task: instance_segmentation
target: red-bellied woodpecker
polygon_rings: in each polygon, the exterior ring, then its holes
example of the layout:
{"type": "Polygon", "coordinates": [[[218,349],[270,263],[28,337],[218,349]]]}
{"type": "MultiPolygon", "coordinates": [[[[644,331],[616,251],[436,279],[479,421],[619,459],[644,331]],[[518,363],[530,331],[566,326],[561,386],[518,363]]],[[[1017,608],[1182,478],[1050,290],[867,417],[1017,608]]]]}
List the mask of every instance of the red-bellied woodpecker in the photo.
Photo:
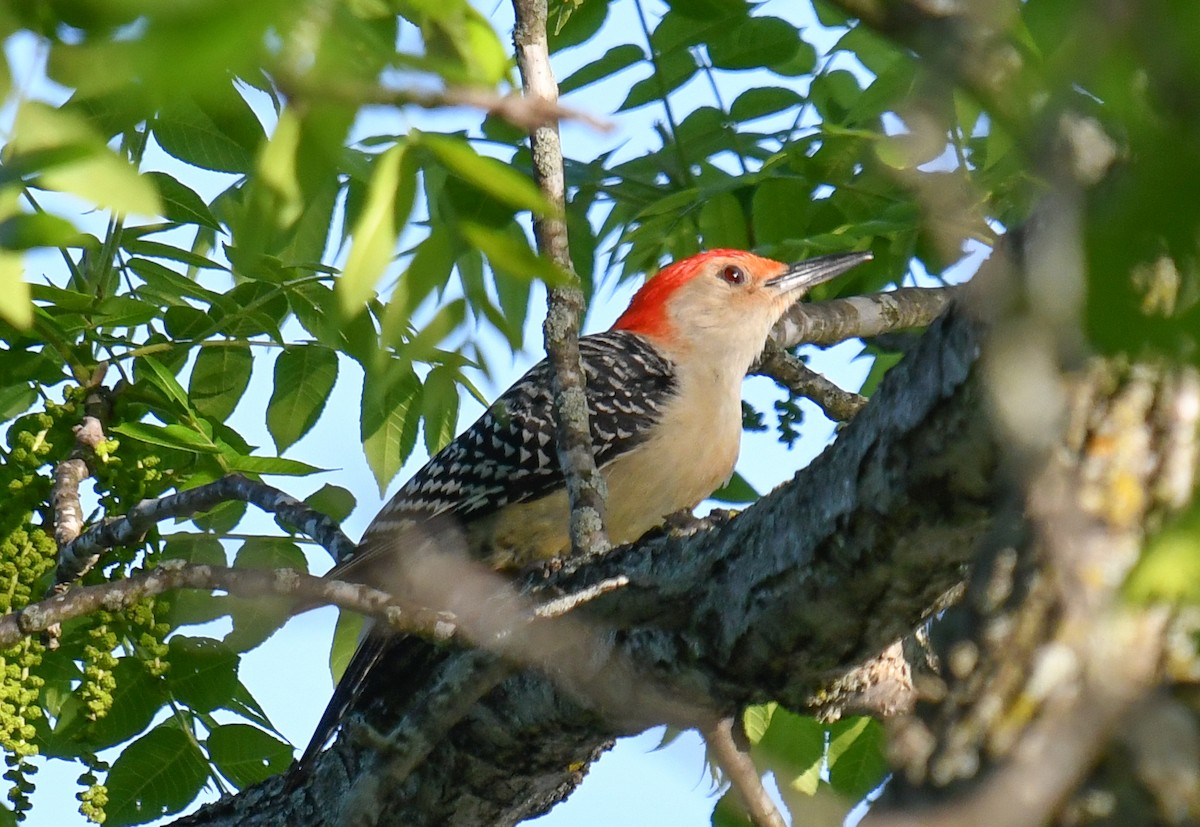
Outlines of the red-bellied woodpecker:
{"type": "MultiPolygon", "coordinates": [[[[677,511],[692,508],[732,476],[742,433],[741,383],[782,313],[807,291],[870,258],[870,253],[835,254],[789,265],[738,250],[713,250],[671,264],[644,285],[610,331],[579,339],[595,459],[607,482],[607,531],[614,544],[630,543],[677,511]]],[[[550,367],[545,360],[526,373],[473,424],[412,477],[383,508],[367,530],[355,556],[331,572],[331,576],[366,580],[384,557],[402,552],[392,538],[416,525],[449,518],[464,531],[469,554],[498,569],[510,569],[570,552],[568,500],[555,443],[556,426],[550,367]]],[[[348,667],[300,764],[304,767],[327,742],[376,659],[390,643],[386,634],[370,633],[348,667]]]]}

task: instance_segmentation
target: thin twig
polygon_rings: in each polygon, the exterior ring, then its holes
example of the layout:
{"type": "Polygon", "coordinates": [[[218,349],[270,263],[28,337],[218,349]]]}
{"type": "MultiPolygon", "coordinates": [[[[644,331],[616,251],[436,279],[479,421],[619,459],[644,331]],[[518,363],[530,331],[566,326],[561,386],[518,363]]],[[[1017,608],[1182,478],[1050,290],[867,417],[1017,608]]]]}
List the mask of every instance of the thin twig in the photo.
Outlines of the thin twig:
{"type": "Polygon", "coordinates": [[[616,591],[630,584],[629,578],[624,575],[603,580],[580,591],[571,593],[548,601],[535,608],[534,615],[541,619],[549,619],[562,616],[584,604],[604,595],[616,591]]]}
{"type": "Polygon", "coordinates": [[[377,618],[397,631],[421,636],[432,641],[447,641],[457,634],[457,623],[448,613],[399,606],[390,594],[364,585],[326,579],[290,569],[243,569],[184,563],[178,560],[169,560],[152,570],[120,580],[91,586],[74,588],[0,617],[0,648],[11,646],[24,636],[47,630],[55,624],[102,610],[121,611],[148,597],[179,589],[218,590],[237,595],[258,598],[268,594],[294,598],[303,606],[331,604],[377,618]]]}
{"type": "Polygon", "coordinates": [[[819,406],[830,419],[839,422],[848,422],[867,404],[867,397],[842,389],[819,373],[809,368],[797,357],[769,341],[753,370],[753,374],[768,376],[781,385],[811,400],[819,406]]]}
{"type": "Polygon", "coordinates": [[[501,118],[522,129],[529,131],[564,120],[575,120],[601,132],[609,131],[614,127],[611,122],[584,111],[561,105],[555,100],[510,94],[502,95],[487,88],[450,86],[440,90],[398,89],[366,84],[317,82],[294,78],[286,78],[280,81],[281,90],[293,97],[310,99],[319,98],[361,105],[414,106],[425,109],[461,107],[478,109],[501,118]]]}
{"type": "Polygon", "coordinates": [[[317,541],[337,560],[346,559],[356,546],[341,530],[336,522],[275,487],[250,479],[239,474],[232,474],[214,482],[161,498],[141,501],[122,517],[107,520],[92,527],[69,542],[60,552],[56,583],[70,582],[88,571],[95,563],[103,550],[140,541],[147,531],[160,521],[169,518],[190,517],[230,500],[239,500],[251,503],[268,512],[275,513],[279,519],[317,541]]]}
{"type": "Polygon", "coordinates": [[[703,735],[713,758],[729,780],[741,801],[754,827],[787,827],[787,823],[764,787],[761,776],[750,755],[750,746],[739,716],[728,716],[718,721],[714,725],[703,730],[703,735]]]}
{"type": "MultiPolygon", "coordinates": [[[[604,478],[597,469],[593,451],[583,372],[578,345],[579,327],[585,303],[577,274],[570,284],[549,290],[548,310],[543,329],[548,357],[553,367],[555,408],[558,419],[557,448],[566,483],[570,506],[570,532],[573,554],[588,555],[605,552],[609,544],[604,522],[607,491],[604,478]]],[[[565,218],[565,176],[557,122],[539,126],[532,130],[530,140],[534,177],[554,214],[534,217],[534,228],[539,251],[568,273],[575,274],[569,252],[565,218]]],[[[557,104],[557,86],[549,61],[546,0],[514,0],[515,19],[514,38],[517,60],[527,98],[557,104]]]]}

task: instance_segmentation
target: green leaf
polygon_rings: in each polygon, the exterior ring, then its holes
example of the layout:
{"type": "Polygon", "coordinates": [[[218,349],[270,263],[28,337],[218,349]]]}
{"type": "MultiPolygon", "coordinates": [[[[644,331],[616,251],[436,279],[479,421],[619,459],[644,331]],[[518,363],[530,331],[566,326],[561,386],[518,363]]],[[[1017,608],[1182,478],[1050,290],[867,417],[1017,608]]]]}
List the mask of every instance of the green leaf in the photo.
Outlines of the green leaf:
{"type": "Polygon", "coordinates": [[[791,89],[780,87],[753,87],[741,93],[734,101],[730,108],[730,117],[739,122],[745,122],[790,109],[804,103],[804,98],[798,93],[791,89]]]}
{"type": "Polygon", "coordinates": [[[1127,595],[1133,600],[1141,602],[1162,601],[1174,603],[1194,603],[1200,601],[1200,505],[1195,505],[1151,539],[1129,577],[1125,587],[1127,595]]]}
{"type": "Polygon", "coordinates": [[[345,521],[355,509],[357,502],[353,493],[342,487],[326,483],[322,488],[305,498],[304,502],[311,508],[340,523],[345,521]]]}
{"type": "Polygon", "coordinates": [[[496,159],[480,155],[463,139],[427,133],[420,133],[419,144],[426,148],[452,173],[500,201],[516,208],[528,210],[537,215],[547,215],[554,211],[531,179],[496,159]]]}
{"type": "Polygon", "coordinates": [[[679,49],[660,56],[658,63],[658,70],[654,75],[634,83],[626,97],[619,107],[618,111],[628,111],[649,103],[658,102],[692,78],[700,68],[695,58],[688,49],[679,49]]]}
{"type": "Polygon", "coordinates": [[[218,172],[247,173],[252,169],[257,146],[267,138],[260,122],[241,96],[230,86],[219,102],[202,106],[187,98],[175,100],[155,117],[152,127],[156,139],[167,153],[189,164],[218,172]]]}
{"type": "Polygon", "coordinates": [[[195,268],[228,271],[227,267],[201,255],[172,245],[145,239],[135,239],[122,242],[122,248],[133,254],[156,258],[163,258],[179,262],[195,268]]]}
{"type": "Polygon", "coordinates": [[[342,308],[347,315],[354,315],[374,294],[375,285],[393,259],[400,227],[408,216],[398,216],[396,208],[397,193],[408,184],[401,179],[416,172],[403,163],[407,150],[406,144],[398,144],[381,155],[377,161],[367,190],[366,201],[351,230],[353,241],[342,274],[337,280],[336,289],[342,308]]]}
{"type": "Polygon", "coordinates": [[[831,28],[845,26],[850,18],[846,11],[836,4],[827,0],[814,0],[813,7],[819,21],[823,26],[831,28]]]}
{"type": "Polygon", "coordinates": [[[22,153],[59,151],[55,157],[44,155],[48,160],[37,179],[36,186],[75,194],[95,204],[118,212],[158,216],[162,211],[159,195],[152,182],[139,174],[128,161],[111,150],[102,136],[81,116],[34,101],[25,101],[18,111],[11,140],[6,148],[10,162],[19,164],[22,153]]]}
{"type": "Polygon", "coordinates": [[[753,824],[746,814],[745,808],[735,790],[729,789],[717,802],[712,813],[711,822],[712,827],[753,827],[753,824]]]}
{"type": "Polygon", "coordinates": [[[457,371],[444,366],[439,366],[431,370],[425,379],[422,401],[423,429],[426,449],[430,456],[434,455],[448,444],[453,438],[457,429],[459,402],[458,386],[456,379],[457,371]]]}
{"type": "Polygon", "coordinates": [[[33,324],[33,306],[31,302],[29,284],[25,281],[23,258],[20,254],[0,252],[0,319],[4,319],[20,330],[27,330],[33,324]]]}
{"type": "Polygon", "coordinates": [[[860,799],[882,783],[888,771],[888,765],[885,754],[885,738],[881,723],[867,717],[855,717],[837,721],[829,726],[830,738],[827,756],[830,784],[834,789],[852,799],[860,799]]]}
{"type": "Polygon", "coordinates": [[[222,707],[232,694],[238,683],[237,673],[240,661],[238,654],[223,643],[205,637],[190,637],[178,635],[170,639],[168,657],[171,667],[167,674],[168,687],[175,698],[196,711],[207,712],[222,707]]]}
{"type": "Polygon", "coordinates": [[[70,221],[58,216],[47,213],[24,213],[11,216],[0,222],[0,247],[15,251],[20,251],[38,247],[58,247],[77,246],[82,236],[70,221]]]}
{"type": "Polygon", "coordinates": [[[173,720],[161,724],[127,747],[115,761],[105,781],[108,793],[105,824],[114,827],[144,823],[181,810],[195,799],[207,777],[207,762],[190,738],[176,726],[173,720]]]}
{"type": "Polygon", "coordinates": [[[274,370],[274,386],[266,413],[267,426],[279,452],[283,452],[310,431],[321,415],[338,374],[338,362],[336,352],[322,345],[304,344],[286,348],[276,360],[274,370]]]}
{"type": "Polygon", "coordinates": [[[812,75],[816,69],[817,53],[813,45],[801,40],[794,55],[788,60],[775,63],[770,67],[775,73],[785,77],[796,77],[812,75]]]}
{"type": "Polygon", "coordinates": [[[217,566],[227,566],[226,554],[219,539],[211,535],[205,534],[177,533],[165,537],[166,545],[161,559],[179,559],[194,563],[217,566]]]}
{"type": "Polygon", "coordinates": [[[468,221],[461,221],[457,228],[468,242],[486,255],[493,268],[513,277],[525,280],[533,278],[540,278],[551,286],[560,286],[570,282],[570,276],[549,259],[538,255],[531,247],[522,230],[514,224],[503,230],[468,221]]]}
{"type": "Polygon", "coordinates": [[[322,473],[326,470],[300,461],[279,457],[236,455],[226,454],[226,460],[230,470],[251,474],[264,475],[304,476],[316,473],[322,473]]]}
{"type": "Polygon", "coordinates": [[[123,657],[118,659],[113,675],[115,681],[112,706],[104,717],[90,724],[87,736],[90,748],[97,749],[124,742],[149,726],[157,712],[166,704],[167,696],[165,681],[150,674],[145,663],[138,657],[123,657]]]}
{"type": "Polygon", "coordinates": [[[248,385],[253,367],[253,359],[247,347],[208,347],[200,349],[190,376],[188,394],[192,403],[199,412],[219,421],[227,419],[240,401],[248,385]]]}
{"type": "MultiPolygon", "coordinates": [[[[272,595],[265,595],[255,598],[228,596],[226,601],[233,628],[222,640],[222,644],[238,654],[249,651],[265,642],[287,622],[295,610],[295,601],[290,598],[272,595]]],[[[228,709],[228,700],[221,705],[228,709]]]]}
{"type": "Polygon", "coordinates": [[[219,535],[231,532],[245,514],[247,510],[247,503],[239,501],[226,501],[205,512],[192,517],[192,521],[200,530],[219,535]]]}
{"type": "MultiPolygon", "coordinates": [[[[690,157],[707,157],[728,149],[743,152],[742,145],[738,142],[734,128],[729,122],[728,116],[714,107],[702,106],[690,113],[678,126],[675,137],[681,147],[685,147],[690,157]]],[[[736,180],[717,172],[718,182],[724,181],[731,182],[736,180]]]]}
{"type": "Polygon", "coordinates": [[[780,786],[810,795],[815,793],[818,786],[825,753],[825,727],[811,717],[797,715],[779,707],[773,710],[768,727],[752,751],[758,760],[773,770],[780,786]]]}
{"type": "Polygon", "coordinates": [[[304,554],[294,540],[278,537],[256,537],[244,541],[235,558],[234,566],[241,568],[264,569],[275,569],[288,568],[307,572],[307,562],[304,554]]]}
{"type": "Polygon", "coordinates": [[[485,139],[501,144],[506,144],[516,146],[528,139],[528,133],[496,114],[490,114],[485,117],[481,126],[481,131],[485,139]]]}
{"type": "MultiPolygon", "coordinates": [[[[190,278],[155,261],[143,258],[131,258],[126,265],[160,295],[170,296],[178,303],[184,298],[190,298],[207,303],[211,302],[219,295],[198,284],[190,278]]],[[[179,304],[193,310],[192,306],[179,304]]]]}
{"type": "MultiPolygon", "coordinates": [[[[182,590],[172,596],[165,621],[177,627],[207,623],[229,614],[230,609],[228,596],[189,590],[182,590]]],[[[223,557],[217,565],[226,565],[223,557]]]]}
{"type": "Polygon", "coordinates": [[[220,449],[210,438],[184,426],[176,424],[164,426],[137,422],[139,423],[123,423],[110,427],[110,431],[150,444],[196,453],[218,453],[220,449]]]}
{"type": "Polygon", "coordinates": [[[845,51],[851,54],[867,68],[872,75],[878,76],[886,72],[904,53],[892,42],[864,26],[853,26],[848,28],[835,45],[831,48],[829,52],[845,51]]]}
{"type": "Polygon", "coordinates": [[[754,502],[761,496],[740,474],[735,472],[724,486],[712,493],[711,498],[719,501],[737,504],[754,502]]]}
{"type": "Polygon", "coordinates": [[[96,324],[105,328],[134,327],[147,323],[160,315],[160,310],[157,305],[128,295],[106,297],[97,303],[94,313],[96,324]]]}
{"type": "Polygon", "coordinates": [[[364,381],[360,432],[366,457],[382,494],[414,448],[418,431],[419,411],[414,408],[421,391],[420,379],[405,365],[397,365],[392,369],[402,371],[399,377],[369,377],[364,381]]]}
{"type": "Polygon", "coordinates": [[[262,781],[285,770],[291,762],[293,755],[292,747],[256,727],[245,724],[234,723],[218,726],[211,731],[205,743],[211,760],[224,777],[240,789],[262,781]]]}
{"type": "Polygon", "coordinates": [[[297,167],[299,161],[298,152],[302,136],[302,121],[295,107],[289,107],[281,113],[274,132],[259,154],[254,185],[261,187],[263,193],[271,193],[265,200],[270,207],[264,211],[266,218],[278,227],[290,227],[299,219],[304,207],[304,196],[297,167]]]}
{"type": "Polygon", "coordinates": [[[743,726],[748,739],[752,745],[759,744],[766,732],[777,706],[773,701],[768,703],[747,707],[743,713],[743,726]]]}
{"type": "Polygon", "coordinates": [[[466,315],[466,302],[462,299],[454,299],[438,309],[432,318],[420,329],[400,342],[396,342],[396,355],[402,361],[408,363],[435,361],[441,354],[438,345],[462,325],[466,315]]]}
{"type": "Polygon", "coordinates": [[[135,657],[120,657],[112,671],[115,684],[111,691],[112,704],[105,716],[92,721],[80,688],[76,689],[59,708],[50,744],[43,749],[43,753],[51,756],[74,757],[85,741],[89,749],[100,749],[124,742],[145,729],[168,699],[163,679],[152,677],[141,660],[135,657]]]}
{"type": "Polygon", "coordinates": [[[487,17],[468,4],[464,9],[465,15],[459,50],[467,66],[470,80],[485,86],[493,86],[504,79],[510,67],[510,61],[508,53],[487,17]]]}
{"type": "Polygon", "coordinates": [[[747,4],[742,0],[667,0],[672,11],[690,18],[705,20],[723,20],[736,15],[744,15],[747,9],[747,4]]]}
{"type": "MultiPolygon", "coordinates": [[[[836,69],[818,74],[812,82],[809,93],[809,98],[825,121],[822,125],[822,130],[831,134],[838,134],[833,128],[843,123],[847,114],[858,102],[862,94],[858,80],[849,70],[836,69]]],[[[856,132],[851,134],[859,134],[873,138],[873,132],[856,132]]]]}
{"type": "Polygon", "coordinates": [[[639,46],[632,44],[623,44],[611,48],[600,58],[578,69],[559,84],[559,94],[566,94],[608,77],[646,59],[645,51],[639,46]]]}
{"type": "Polygon", "coordinates": [[[66,311],[74,313],[91,313],[97,300],[95,296],[89,294],[45,284],[31,284],[30,289],[31,295],[34,300],[51,304],[59,312],[66,311]]]}
{"type": "Polygon", "coordinates": [[[776,244],[805,238],[810,235],[813,209],[812,200],[812,184],[801,179],[789,177],[767,178],[756,187],[751,200],[751,210],[755,236],[758,244],[776,244]]]}
{"type": "Polygon", "coordinates": [[[259,703],[250,693],[243,683],[239,681],[238,685],[225,708],[234,712],[266,729],[283,737],[279,731],[271,722],[259,703]]]}
{"type": "Polygon", "coordinates": [[[339,681],[358,647],[365,618],[351,611],[342,610],[339,614],[334,633],[329,659],[330,673],[335,684],[339,681]]]}
{"type": "Polygon", "coordinates": [[[785,63],[795,55],[800,46],[800,35],[796,27],[784,20],[772,17],[749,17],[736,26],[723,27],[708,43],[708,52],[714,67],[729,70],[739,70],[759,68],[769,68],[773,65],[785,63]]]}
{"type": "Polygon", "coordinates": [[[458,243],[449,227],[439,225],[434,227],[428,236],[420,243],[403,275],[398,280],[385,310],[381,336],[386,341],[394,341],[400,336],[403,329],[410,325],[413,314],[419,305],[436,289],[444,289],[448,282],[454,266],[458,243]]]}
{"type": "Polygon", "coordinates": [[[167,334],[173,341],[183,343],[200,336],[211,328],[214,319],[204,311],[189,305],[179,305],[167,308],[163,315],[163,323],[167,334]]]}
{"type": "Polygon", "coordinates": [[[145,175],[155,184],[162,199],[164,212],[163,217],[182,224],[198,224],[219,231],[222,227],[208,206],[196,192],[173,176],[160,172],[150,172],[145,175]]]}
{"type": "Polygon", "coordinates": [[[181,410],[186,411],[192,409],[187,393],[179,383],[174,374],[160,362],[152,356],[142,356],[138,362],[138,366],[145,369],[137,372],[138,378],[144,380],[161,391],[167,399],[175,403],[181,410]]]}
{"type": "Polygon", "coordinates": [[[285,290],[276,285],[261,281],[248,281],[238,285],[218,299],[209,310],[221,332],[233,338],[248,338],[265,334],[277,342],[284,341],[279,326],[291,308],[285,290]]]}
{"type": "Polygon", "coordinates": [[[548,40],[551,53],[582,43],[592,37],[602,26],[608,14],[609,0],[555,0],[549,4],[547,19],[548,40]]]}
{"type": "Polygon", "coordinates": [[[875,392],[887,371],[903,358],[903,353],[881,352],[871,354],[869,350],[864,352],[863,356],[873,355],[873,362],[866,378],[859,393],[869,397],[875,392]]]}
{"type": "Polygon", "coordinates": [[[37,399],[37,393],[34,387],[27,383],[14,383],[0,386],[0,422],[7,421],[27,411],[37,399]]]}
{"type": "Polygon", "coordinates": [[[715,195],[704,202],[698,217],[698,224],[704,244],[709,249],[727,248],[745,249],[751,246],[745,214],[737,197],[731,193],[726,192],[715,195]]]}

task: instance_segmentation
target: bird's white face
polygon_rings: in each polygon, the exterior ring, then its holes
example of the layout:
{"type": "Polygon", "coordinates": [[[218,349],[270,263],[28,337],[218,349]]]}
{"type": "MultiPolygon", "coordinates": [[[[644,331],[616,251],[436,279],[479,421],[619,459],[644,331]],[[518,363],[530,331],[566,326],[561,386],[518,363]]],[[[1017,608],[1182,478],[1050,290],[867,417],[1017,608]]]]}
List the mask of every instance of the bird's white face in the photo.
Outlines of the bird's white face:
{"type": "Polygon", "coordinates": [[[613,328],[633,331],[651,339],[671,357],[717,371],[722,376],[739,382],[764,347],[770,330],[784,312],[811,288],[870,258],[870,253],[849,253],[824,256],[789,265],[744,251],[716,250],[695,255],[670,265],[643,286],[613,328]]]}
{"type": "Polygon", "coordinates": [[[771,328],[780,317],[804,292],[801,287],[772,282],[788,272],[788,265],[747,253],[738,253],[725,256],[716,256],[705,262],[693,278],[681,286],[671,300],[669,309],[673,330],[680,331],[685,341],[681,343],[691,352],[730,365],[735,371],[740,368],[743,375],[761,352],[771,328]]]}

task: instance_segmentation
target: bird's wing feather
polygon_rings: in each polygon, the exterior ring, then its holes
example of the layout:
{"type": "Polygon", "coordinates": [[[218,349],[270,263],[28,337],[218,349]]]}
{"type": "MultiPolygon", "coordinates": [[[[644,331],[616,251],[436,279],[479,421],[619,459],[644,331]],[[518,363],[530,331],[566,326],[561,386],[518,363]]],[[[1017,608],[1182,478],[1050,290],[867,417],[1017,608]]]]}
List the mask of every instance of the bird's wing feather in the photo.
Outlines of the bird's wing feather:
{"type": "MultiPolygon", "coordinates": [[[[465,524],[488,517],[509,504],[536,500],[565,485],[556,447],[556,428],[550,366],[544,359],[507,390],[481,417],[420,469],[384,506],[364,534],[357,552],[330,572],[329,577],[342,578],[369,567],[373,558],[396,553],[395,536],[409,526],[441,517],[465,524]]],[[[662,408],[678,390],[674,366],[640,335],[625,331],[611,331],[580,338],[581,361],[584,368],[591,429],[597,465],[602,467],[639,446],[646,439],[662,408]]]]}

